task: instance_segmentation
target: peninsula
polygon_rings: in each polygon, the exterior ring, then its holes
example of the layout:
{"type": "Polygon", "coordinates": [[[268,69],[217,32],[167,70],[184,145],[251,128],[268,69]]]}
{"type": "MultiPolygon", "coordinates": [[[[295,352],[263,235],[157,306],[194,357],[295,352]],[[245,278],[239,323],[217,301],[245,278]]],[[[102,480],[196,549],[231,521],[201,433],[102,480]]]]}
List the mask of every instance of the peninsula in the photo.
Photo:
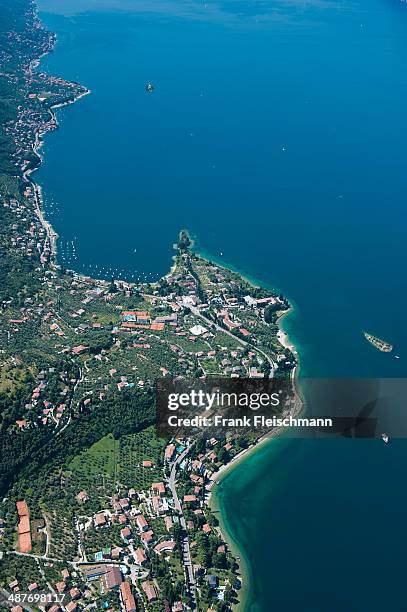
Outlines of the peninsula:
{"type": "Polygon", "coordinates": [[[8,103],[2,107],[2,154],[0,160],[1,270],[0,437],[0,490],[3,500],[0,507],[1,603],[17,612],[46,606],[47,610],[74,612],[91,606],[112,610],[178,610],[193,609],[228,611],[237,602],[240,587],[239,566],[220,531],[218,519],[207,503],[216,474],[254,442],[241,437],[197,441],[173,440],[168,444],[155,435],[154,381],[161,377],[203,377],[212,375],[255,379],[292,376],[296,366],[295,353],[280,342],[279,317],[291,308],[284,295],[251,284],[240,275],[192,253],[188,234],[181,231],[171,272],[155,283],[132,283],[113,278],[97,280],[58,265],[55,231],[44,217],[40,189],[31,176],[41,161],[39,153],[44,133],[58,127],[53,108],[71,103],[90,92],[84,87],[37,71],[40,56],[52,50],[55,38],[41,27],[32,2],[19,0],[0,14],[5,27],[0,39],[1,72],[0,81],[8,103]]]}

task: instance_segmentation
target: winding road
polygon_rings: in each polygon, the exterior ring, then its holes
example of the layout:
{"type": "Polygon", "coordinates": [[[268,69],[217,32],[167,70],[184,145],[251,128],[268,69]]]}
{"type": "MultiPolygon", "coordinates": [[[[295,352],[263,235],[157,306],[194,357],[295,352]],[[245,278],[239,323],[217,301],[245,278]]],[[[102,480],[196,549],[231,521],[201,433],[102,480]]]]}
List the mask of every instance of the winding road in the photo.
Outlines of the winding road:
{"type": "Polygon", "coordinates": [[[189,452],[191,446],[188,446],[177,458],[174,462],[171,468],[170,476],[168,480],[168,487],[170,488],[174,501],[174,506],[179,514],[180,525],[184,534],[182,540],[182,560],[184,567],[187,583],[188,590],[190,591],[192,597],[193,609],[197,609],[195,580],[194,577],[190,550],[189,539],[187,532],[186,522],[178,496],[176,488],[176,475],[178,467],[189,452]]]}

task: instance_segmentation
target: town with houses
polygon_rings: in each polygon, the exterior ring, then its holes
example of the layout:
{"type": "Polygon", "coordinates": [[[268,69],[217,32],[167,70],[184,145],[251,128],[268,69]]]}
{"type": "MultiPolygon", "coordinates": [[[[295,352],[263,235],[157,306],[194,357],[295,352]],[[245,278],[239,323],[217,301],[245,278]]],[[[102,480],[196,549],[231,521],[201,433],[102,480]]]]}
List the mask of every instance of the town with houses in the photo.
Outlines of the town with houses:
{"type": "MultiPolygon", "coordinates": [[[[241,584],[239,564],[224,540],[215,514],[208,503],[219,470],[253,442],[241,439],[213,439],[193,444],[188,440],[159,441],[152,428],[118,436],[113,430],[58,470],[57,490],[63,497],[55,502],[46,485],[44,494],[18,495],[19,488],[3,501],[1,548],[3,558],[15,568],[5,589],[15,603],[17,593],[64,593],[64,599],[38,609],[75,611],[91,607],[114,610],[228,610],[238,601],[241,584]],[[22,556],[30,563],[30,584],[13,563],[22,556]]],[[[12,300],[3,301],[1,329],[7,334],[6,350],[2,350],[4,384],[32,383],[27,403],[18,406],[15,420],[9,423],[9,435],[18,436],[44,430],[58,440],[85,415],[98,415],[98,410],[131,394],[134,398],[151,396],[157,377],[197,377],[218,376],[258,378],[292,375],[296,356],[281,344],[276,320],[289,307],[283,297],[253,286],[235,273],[194,255],[184,243],[188,238],[181,233],[172,271],[158,282],[136,286],[122,281],[96,280],[62,269],[55,263],[40,263],[38,293],[17,304],[12,300]],[[42,339],[45,353],[53,355],[53,360],[42,367],[24,338],[33,334],[42,339]]],[[[3,205],[14,208],[28,230],[10,235],[26,254],[36,225],[21,204],[3,200],[3,205]]],[[[24,608],[21,603],[12,607],[16,612],[24,608]]]]}
{"type": "MultiPolygon", "coordinates": [[[[3,560],[26,563],[24,573],[18,568],[6,587],[11,601],[36,605],[40,609],[74,611],[84,609],[99,608],[99,602],[103,602],[103,609],[132,611],[149,610],[228,609],[241,586],[237,565],[220,534],[216,518],[206,503],[219,461],[229,460],[242,447],[212,439],[195,450],[176,441],[165,446],[161,481],[155,482],[146,490],[126,489],[108,496],[106,507],[93,511],[100,499],[93,499],[88,491],[79,490],[73,501],[76,509],[77,553],[74,559],[56,559],[48,541],[49,535],[44,521],[33,520],[25,500],[17,501],[16,551],[3,551],[3,560]],[[45,533],[44,549],[40,555],[33,553],[34,530],[45,533]],[[168,586],[162,581],[171,579],[172,603],[161,594],[168,586]],[[41,605],[41,597],[46,592],[56,595],[47,607],[41,605]]],[[[154,461],[146,458],[138,466],[139,470],[154,474],[154,461]]],[[[24,609],[20,604],[10,608],[16,612],[24,609]]]]}
{"type": "Polygon", "coordinates": [[[15,612],[42,610],[49,612],[89,610],[175,612],[190,610],[225,612],[236,607],[243,584],[240,563],[223,537],[216,509],[211,504],[211,490],[218,485],[219,472],[255,442],[237,436],[196,440],[158,438],[155,428],[155,383],[159,378],[256,378],[293,377],[297,357],[277,322],[291,307],[282,294],[249,283],[241,275],[196,255],[186,232],[180,232],[170,273],[156,282],[133,283],[113,278],[93,278],[65,268],[58,260],[56,233],[44,217],[40,189],[30,176],[41,160],[38,152],[43,134],[57,127],[53,107],[73,102],[88,92],[85,88],[36,71],[39,57],[50,50],[55,40],[41,28],[29,1],[24,20],[1,39],[2,82],[11,101],[3,131],[8,157],[0,160],[0,242],[2,261],[0,276],[0,442],[2,449],[0,467],[0,607],[15,612]]]}

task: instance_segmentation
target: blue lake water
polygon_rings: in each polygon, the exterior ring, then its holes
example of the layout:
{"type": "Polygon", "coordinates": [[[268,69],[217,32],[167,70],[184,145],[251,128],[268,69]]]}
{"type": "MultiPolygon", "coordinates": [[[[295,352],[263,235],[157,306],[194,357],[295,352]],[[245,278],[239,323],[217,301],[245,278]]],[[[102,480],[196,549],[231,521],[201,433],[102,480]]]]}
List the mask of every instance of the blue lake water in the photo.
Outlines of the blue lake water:
{"type": "Polygon", "coordinates": [[[377,611],[402,612],[406,609],[405,596],[404,560],[407,543],[407,535],[405,527],[406,499],[405,488],[401,486],[406,456],[405,440],[394,440],[386,447],[381,440],[336,440],[273,441],[256,452],[230,472],[217,488],[217,504],[222,510],[223,523],[239,545],[250,572],[250,585],[245,608],[245,612],[293,611],[316,612],[354,612],[377,611]]]}
{"type": "MultiPolygon", "coordinates": [[[[108,277],[155,279],[168,270],[178,229],[187,227],[196,238],[198,248],[279,289],[295,303],[295,311],[284,324],[301,353],[301,372],[310,376],[405,376],[407,362],[405,208],[407,192],[406,152],[407,130],[407,6],[395,0],[309,0],[144,2],[133,0],[40,0],[41,18],[58,36],[58,48],[41,63],[49,72],[82,82],[93,94],[58,113],[62,129],[45,138],[45,162],[35,177],[44,187],[47,214],[60,235],[60,259],[80,271],[108,277]],[[362,337],[365,329],[393,343],[400,360],[376,351],[362,337]],[[152,95],[144,90],[148,80],[156,86],[152,95]]],[[[284,442],[283,458],[301,456],[298,461],[277,461],[279,454],[263,452],[256,462],[256,472],[274,475],[283,462],[281,488],[257,478],[226,477],[223,484],[222,502],[224,514],[230,517],[236,497],[247,500],[253,520],[244,522],[247,535],[243,539],[239,516],[228,524],[237,535],[255,574],[250,610],[403,610],[398,596],[392,600],[392,591],[400,592],[400,542],[406,542],[402,513],[407,510],[407,495],[400,487],[407,447],[401,440],[383,460],[383,446],[373,442],[324,443],[284,442]],[[381,525],[372,550],[357,535],[344,545],[343,526],[359,520],[367,502],[366,529],[371,534],[381,525]],[[255,547],[255,534],[271,519],[278,519],[278,529],[265,529],[262,553],[255,547]],[[384,528],[390,507],[397,512],[388,539],[384,528]],[[341,579],[359,569],[362,574],[345,586],[341,579]],[[311,584],[311,578],[329,572],[333,579],[311,584]],[[315,552],[306,526],[312,515],[315,552]],[[316,528],[329,521],[332,539],[316,528]],[[369,591],[365,583],[374,575],[377,589],[369,591]],[[313,563],[295,562],[298,551],[313,563]],[[287,596],[289,571],[295,595],[287,596]],[[346,591],[346,599],[338,598],[334,586],[346,591]],[[280,559],[293,559],[292,568],[280,559]],[[268,564],[264,550],[271,551],[268,564]]]]}

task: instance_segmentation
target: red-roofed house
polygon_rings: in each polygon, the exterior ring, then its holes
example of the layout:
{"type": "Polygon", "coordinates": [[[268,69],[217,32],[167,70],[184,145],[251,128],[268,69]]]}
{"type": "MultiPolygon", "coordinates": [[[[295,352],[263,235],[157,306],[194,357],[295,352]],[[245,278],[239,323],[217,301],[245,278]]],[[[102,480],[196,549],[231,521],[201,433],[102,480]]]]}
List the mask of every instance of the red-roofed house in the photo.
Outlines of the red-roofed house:
{"type": "Polygon", "coordinates": [[[154,492],[161,496],[164,496],[165,494],[165,486],[163,482],[158,482],[156,483],[152,483],[151,488],[154,492]]]}
{"type": "Polygon", "coordinates": [[[152,530],[148,530],[148,531],[141,533],[140,537],[142,541],[146,544],[149,544],[153,539],[153,532],[152,530]]]}
{"type": "Polygon", "coordinates": [[[197,500],[196,496],[191,494],[186,494],[188,495],[184,495],[183,501],[186,503],[195,503],[197,500]]]}
{"type": "Polygon", "coordinates": [[[169,516],[165,516],[164,519],[165,526],[168,532],[169,531],[170,531],[173,525],[173,522],[171,517],[169,516]]]}
{"type": "Polygon", "coordinates": [[[120,586],[120,591],[122,599],[126,612],[136,612],[137,609],[134,597],[131,591],[130,583],[126,582],[122,582],[120,586]]]}
{"type": "Polygon", "coordinates": [[[89,500],[89,498],[88,494],[84,491],[81,491],[77,494],[76,499],[80,502],[85,502],[89,500]]]}
{"type": "Polygon", "coordinates": [[[149,602],[155,601],[157,598],[157,594],[155,586],[153,582],[151,581],[146,581],[141,584],[142,588],[146,595],[149,602]]]}
{"type": "Polygon", "coordinates": [[[102,512],[100,512],[95,515],[95,523],[96,527],[100,527],[106,525],[106,518],[104,513],[102,512]]]}
{"type": "Polygon", "coordinates": [[[146,520],[143,515],[139,515],[138,517],[137,515],[136,521],[137,525],[140,530],[140,531],[144,531],[144,532],[148,530],[148,524],[146,520]]]}
{"type": "Polygon", "coordinates": [[[176,543],[173,541],[162,541],[154,547],[154,551],[158,554],[165,551],[172,551],[176,548],[176,543]]]}
{"type": "Polygon", "coordinates": [[[120,532],[121,537],[125,540],[128,540],[132,538],[132,533],[130,528],[128,527],[124,527],[120,532]]]}
{"type": "Polygon", "coordinates": [[[135,562],[139,565],[143,565],[147,562],[147,558],[143,549],[141,548],[137,548],[134,553],[135,562]]]}
{"type": "Polygon", "coordinates": [[[74,587],[69,592],[70,597],[74,600],[79,598],[81,595],[81,593],[78,588],[74,587]]]}
{"type": "Polygon", "coordinates": [[[165,459],[170,462],[171,461],[173,460],[176,450],[175,446],[174,444],[170,444],[166,447],[165,452],[165,459]]]}
{"type": "Polygon", "coordinates": [[[77,346],[72,348],[72,354],[77,355],[79,355],[86,351],[90,347],[88,347],[84,345],[79,345],[77,346]]]}

